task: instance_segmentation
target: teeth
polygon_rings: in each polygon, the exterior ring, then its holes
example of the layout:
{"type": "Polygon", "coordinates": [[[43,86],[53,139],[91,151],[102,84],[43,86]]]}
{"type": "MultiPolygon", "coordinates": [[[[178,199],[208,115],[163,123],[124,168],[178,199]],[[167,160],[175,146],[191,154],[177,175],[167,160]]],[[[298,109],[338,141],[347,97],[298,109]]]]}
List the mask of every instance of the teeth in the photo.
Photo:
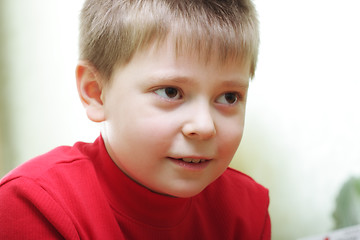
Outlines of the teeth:
{"type": "Polygon", "coordinates": [[[192,162],[193,159],[189,158],[182,158],[182,160],[189,163],[192,162]]]}
{"type": "Polygon", "coordinates": [[[192,162],[195,163],[199,163],[201,159],[193,159],[192,162]]]}
{"type": "Polygon", "coordinates": [[[203,159],[199,159],[187,158],[182,158],[183,161],[190,163],[195,163],[204,162],[207,160],[203,159]]]}

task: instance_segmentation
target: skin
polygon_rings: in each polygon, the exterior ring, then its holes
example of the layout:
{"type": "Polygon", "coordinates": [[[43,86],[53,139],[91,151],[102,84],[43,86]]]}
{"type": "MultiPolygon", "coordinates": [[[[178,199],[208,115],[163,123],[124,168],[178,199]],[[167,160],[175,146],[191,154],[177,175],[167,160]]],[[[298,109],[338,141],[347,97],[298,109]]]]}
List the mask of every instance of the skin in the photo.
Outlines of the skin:
{"type": "Polygon", "coordinates": [[[153,191],[162,194],[178,197],[190,197],[199,193],[225,171],[232,159],[241,140],[243,132],[247,93],[249,82],[249,64],[241,64],[237,61],[229,61],[224,64],[220,64],[215,55],[207,62],[190,52],[176,56],[171,39],[158,47],[153,46],[147,49],[136,53],[129,63],[116,68],[112,75],[111,84],[102,87],[100,76],[94,67],[81,61],[77,68],[77,80],[79,93],[87,112],[88,117],[95,122],[103,122],[102,134],[107,151],[116,165],[133,180],[153,191]],[[192,160],[196,163],[187,163],[192,160]]]}

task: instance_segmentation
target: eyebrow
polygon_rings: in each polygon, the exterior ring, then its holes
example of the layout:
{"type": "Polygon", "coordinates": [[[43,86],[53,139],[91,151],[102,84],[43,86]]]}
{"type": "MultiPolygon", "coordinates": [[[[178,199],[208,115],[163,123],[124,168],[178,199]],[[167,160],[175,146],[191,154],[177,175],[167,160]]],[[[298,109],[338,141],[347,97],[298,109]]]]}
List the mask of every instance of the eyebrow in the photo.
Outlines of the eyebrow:
{"type": "Polygon", "coordinates": [[[226,80],[222,82],[222,85],[226,87],[233,88],[241,88],[245,89],[249,88],[249,81],[246,81],[241,78],[241,81],[233,80],[226,80]]]}
{"type": "Polygon", "coordinates": [[[167,75],[157,75],[151,76],[147,79],[151,82],[157,82],[166,81],[178,83],[182,84],[194,82],[193,81],[192,79],[185,76],[169,75],[165,74],[167,75]]]}
{"type": "MultiPolygon", "coordinates": [[[[180,76],[174,75],[168,74],[170,75],[159,75],[151,76],[148,81],[154,82],[163,81],[167,81],[176,83],[181,84],[186,84],[196,82],[196,81],[191,78],[184,76],[180,76]]],[[[221,81],[221,86],[231,88],[235,88],[248,89],[249,87],[249,81],[246,81],[242,78],[237,78],[233,80],[230,79],[221,81]]]]}

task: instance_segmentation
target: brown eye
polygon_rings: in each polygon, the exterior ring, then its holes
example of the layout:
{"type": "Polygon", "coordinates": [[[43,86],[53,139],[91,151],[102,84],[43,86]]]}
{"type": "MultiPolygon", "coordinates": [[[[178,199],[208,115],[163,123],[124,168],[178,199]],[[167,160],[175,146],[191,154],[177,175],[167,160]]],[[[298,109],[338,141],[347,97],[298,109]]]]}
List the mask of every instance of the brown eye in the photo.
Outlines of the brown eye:
{"type": "Polygon", "coordinates": [[[235,94],[231,93],[226,93],[225,96],[226,101],[230,104],[232,104],[236,102],[237,100],[237,96],[235,94]]]}
{"type": "Polygon", "coordinates": [[[171,98],[175,98],[178,94],[178,90],[176,88],[168,87],[166,88],[165,89],[165,93],[167,97],[171,98]]]}
{"type": "Polygon", "coordinates": [[[181,98],[182,97],[180,92],[177,88],[171,87],[164,87],[166,88],[161,88],[154,91],[156,94],[166,99],[176,100],[181,98]]]}
{"type": "Polygon", "coordinates": [[[220,96],[216,101],[217,102],[223,104],[232,105],[237,103],[239,99],[239,94],[235,92],[227,92],[229,93],[225,93],[220,96]]]}

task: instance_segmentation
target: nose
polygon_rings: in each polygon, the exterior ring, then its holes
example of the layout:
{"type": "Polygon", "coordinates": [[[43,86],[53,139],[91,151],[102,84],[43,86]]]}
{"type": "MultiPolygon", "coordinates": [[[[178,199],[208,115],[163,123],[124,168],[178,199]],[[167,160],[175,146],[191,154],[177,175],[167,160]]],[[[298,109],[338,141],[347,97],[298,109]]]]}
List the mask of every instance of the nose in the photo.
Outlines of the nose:
{"type": "Polygon", "coordinates": [[[216,135],[216,129],[213,117],[211,111],[211,107],[204,104],[198,104],[196,107],[192,107],[192,109],[187,116],[188,116],[182,128],[182,132],[184,136],[191,139],[202,140],[206,140],[210,139],[216,135]]]}

